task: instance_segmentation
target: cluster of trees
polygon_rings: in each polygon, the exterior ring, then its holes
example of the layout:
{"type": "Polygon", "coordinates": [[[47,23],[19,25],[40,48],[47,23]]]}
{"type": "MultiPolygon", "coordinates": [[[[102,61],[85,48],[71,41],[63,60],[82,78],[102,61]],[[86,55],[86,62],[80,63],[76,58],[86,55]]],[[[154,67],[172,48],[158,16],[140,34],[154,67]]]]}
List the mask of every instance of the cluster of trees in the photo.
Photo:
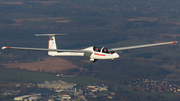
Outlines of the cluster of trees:
{"type": "MultiPolygon", "coordinates": [[[[108,84],[108,89],[116,94],[114,96],[112,100],[112,101],[117,100],[133,101],[142,101],[140,100],[145,101],[157,101],[161,100],[166,101],[176,101],[180,100],[179,94],[174,94],[174,97],[172,98],[168,98],[163,95],[159,94],[146,94],[148,95],[144,94],[143,95],[137,94],[134,93],[136,92],[131,92],[124,90],[120,89],[122,88],[117,87],[117,90],[113,89],[116,87],[114,85],[110,84],[108,84]]],[[[108,99],[111,100],[107,97],[105,96],[98,96],[99,97],[93,98],[87,97],[88,100],[99,101],[103,101],[108,99]]],[[[96,92],[99,94],[97,95],[101,95],[101,92],[96,92]]]]}

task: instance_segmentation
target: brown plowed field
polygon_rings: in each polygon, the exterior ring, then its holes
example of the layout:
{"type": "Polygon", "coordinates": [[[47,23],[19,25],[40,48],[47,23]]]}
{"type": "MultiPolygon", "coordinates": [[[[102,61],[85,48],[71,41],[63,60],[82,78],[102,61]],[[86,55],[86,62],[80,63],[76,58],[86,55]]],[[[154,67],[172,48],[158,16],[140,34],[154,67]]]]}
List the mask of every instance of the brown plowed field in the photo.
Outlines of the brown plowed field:
{"type": "MultiPolygon", "coordinates": [[[[16,23],[19,23],[21,22],[27,20],[31,22],[31,21],[34,22],[34,21],[44,21],[44,20],[61,20],[64,21],[63,19],[67,19],[62,17],[54,17],[54,18],[21,18],[21,19],[11,19],[14,20],[16,23]]],[[[65,21],[66,21],[66,20],[65,21]]],[[[68,20],[67,21],[68,21],[68,20]]]]}
{"type": "Polygon", "coordinates": [[[37,71],[40,69],[41,72],[44,68],[45,73],[46,72],[51,72],[49,71],[54,72],[58,71],[56,72],[58,72],[62,70],[70,69],[75,68],[80,68],[74,65],[70,62],[66,60],[56,57],[51,57],[49,58],[45,58],[44,61],[37,62],[31,63],[13,63],[1,64],[7,68],[11,68],[20,67],[18,68],[23,69],[25,68],[26,70],[37,71]]]}
{"type": "Polygon", "coordinates": [[[175,68],[175,65],[161,65],[161,67],[163,67],[165,69],[173,71],[180,72],[180,69],[175,68]]]}
{"type": "Polygon", "coordinates": [[[19,4],[20,5],[24,3],[22,2],[0,2],[2,4],[19,4]]]}

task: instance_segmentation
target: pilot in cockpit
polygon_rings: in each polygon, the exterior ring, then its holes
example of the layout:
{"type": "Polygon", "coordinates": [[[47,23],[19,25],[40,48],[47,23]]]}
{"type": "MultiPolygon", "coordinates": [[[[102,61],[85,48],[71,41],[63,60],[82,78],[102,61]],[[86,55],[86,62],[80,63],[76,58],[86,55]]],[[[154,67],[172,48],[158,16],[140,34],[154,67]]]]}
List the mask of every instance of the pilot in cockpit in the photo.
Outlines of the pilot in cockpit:
{"type": "Polygon", "coordinates": [[[107,48],[104,48],[102,52],[107,53],[108,53],[108,52],[107,48]]]}
{"type": "Polygon", "coordinates": [[[99,50],[96,46],[95,51],[99,51],[99,50]]]}
{"type": "Polygon", "coordinates": [[[94,51],[100,52],[99,48],[97,47],[92,48],[94,49],[94,51]]]}

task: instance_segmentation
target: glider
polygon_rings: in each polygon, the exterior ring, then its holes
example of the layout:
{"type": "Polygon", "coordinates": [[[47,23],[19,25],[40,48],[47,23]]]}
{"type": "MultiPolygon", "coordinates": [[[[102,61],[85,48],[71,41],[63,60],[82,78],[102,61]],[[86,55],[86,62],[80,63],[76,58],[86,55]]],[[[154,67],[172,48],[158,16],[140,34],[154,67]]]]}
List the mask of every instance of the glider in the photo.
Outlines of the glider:
{"type": "Polygon", "coordinates": [[[27,50],[44,51],[48,51],[48,55],[53,56],[82,56],[90,58],[90,61],[95,62],[96,60],[103,59],[107,59],[114,60],[115,58],[119,58],[119,55],[114,51],[118,51],[132,49],[147,47],[156,46],[162,45],[173,44],[177,43],[177,41],[165,42],[159,43],[147,44],[143,45],[131,46],[116,48],[112,48],[100,47],[92,46],[84,49],[78,50],[59,49],[57,49],[55,38],[55,36],[60,35],[68,35],[66,34],[37,34],[34,36],[49,36],[48,45],[48,49],[42,48],[34,48],[18,47],[9,47],[3,46],[2,49],[10,49],[27,50]]]}

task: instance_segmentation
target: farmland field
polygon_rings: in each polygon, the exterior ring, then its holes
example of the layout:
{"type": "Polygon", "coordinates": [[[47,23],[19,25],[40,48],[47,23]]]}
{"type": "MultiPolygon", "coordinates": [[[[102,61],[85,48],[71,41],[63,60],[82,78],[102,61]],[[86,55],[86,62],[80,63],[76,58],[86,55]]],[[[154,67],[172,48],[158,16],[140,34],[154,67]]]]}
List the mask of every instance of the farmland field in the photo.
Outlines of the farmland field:
{"type": "Polygon", "coordinates": [[[24,3],[20,2],[0,2],[0,4],[16,4],[20,5],[24,3]]]}
{"type": "Polygon", "coordinates": [[[9,79],[20,80],[22,79],[27,81],[25,82],[43,82],[47,80],[47,81],[60,80],[65,81],[70,83],[83,84],[98,83],[102,83],[107,82],[99,79],[95,79],[91,77],[86,76],[72,77],[58,77],[54,76],[57,74],[52,74],[42,73],[27,71],[20,70],[6,69],[0,68],[0,80],[5,79],[9,79]]]}
{"type": "Polygon", "coordinates": [[[45,58],[45,60],[43,61],[32,63],[11,63],[1,64],[7,68],[12,68],[19,67],[20,69],[24,69],[32,71],[36,71],[41,70],[39,71],[45,70],[43,71],[48,72],[52,71],[50,72],[55,73],[56,71],[58,72],[62,70],[70,69],[75,68],[80,68],[74,65],[70,62],[66,60],[56,57],[52,57],[50,58],[45,58]]]}
{"type": "Polygon", "coordinates": [[[136,95],[147,96],[148,96],[152,95],[150,96],[158,94],[166,98],[174,98],[172,97],[176,94],[172,93],[168,93],[160,92],[148,92],[134,91],[130,91],[130,87],[126,85],[122,85],[118,86],[123,90],[125,91],[129,91],[136,95]]]}

